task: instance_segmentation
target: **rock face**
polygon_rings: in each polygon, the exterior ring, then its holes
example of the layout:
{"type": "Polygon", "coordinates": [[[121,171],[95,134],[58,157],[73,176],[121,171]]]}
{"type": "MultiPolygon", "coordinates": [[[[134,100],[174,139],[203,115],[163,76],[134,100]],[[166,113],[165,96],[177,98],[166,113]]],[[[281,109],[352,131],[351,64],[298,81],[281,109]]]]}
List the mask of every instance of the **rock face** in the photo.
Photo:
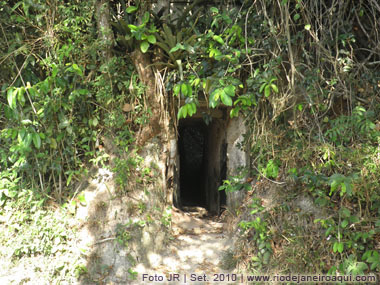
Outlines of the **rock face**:
{"type": "Polygon", "coordinates": [[[167,200],[166,173],[166,159],[169,149],[155,138],[146,144],[143,150],[138,154],[126,154],[125,157],[117,158],[126,161],[131,158],[141,161],[131,168],[127,186],[121,189],[116,182],[115,174],[109,173],[103,169],[99,169],[95,175],[87,180],[85,189],[80,193],[85,199],[86,203],[78,206],[75,219],[78,221],[79,227],[77,247],[85,250],[85,255],[82,262],[87,269],[87,274],[84,274],[80,280],[80,284],[94,284],[101,281],[107,284],[130,284],[134,277],[134,267],[138,264],[144,264],[148,269],[152,264],[152,256],[159,255],[165,246],[168,237],[170,221],[170,215],[166,206],[171,202],[167,200]]]}
{"type": "MultiPolygon", "coordinates": [[[[249,156],[247,152],[242,149],[242,145],[244,138],[243,136],[246,132],[246,128],[242,117],[241,117],[231,119],[229,124],[226,130],[227,154],[227,176],[238,175],[238,168],[249,166],[249,156]]],[[[227,193],[227,207],[232,210],[236,209],[241,203],[244,197],[244,191],[236,191],[234,192],[227,193]]]]}

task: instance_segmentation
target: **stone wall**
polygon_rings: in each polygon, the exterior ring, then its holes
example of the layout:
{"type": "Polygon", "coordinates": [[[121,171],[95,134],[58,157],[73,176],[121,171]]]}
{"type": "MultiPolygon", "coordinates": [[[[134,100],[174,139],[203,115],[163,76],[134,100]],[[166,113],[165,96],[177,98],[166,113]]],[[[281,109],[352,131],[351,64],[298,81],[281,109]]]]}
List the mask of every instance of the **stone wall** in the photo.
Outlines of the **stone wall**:
{"type": "MultiPolygon", "coordinates": [[[[238,117],[230,120],[230,121],[226,129],[227,156],[227,177],[229,176],[238,175],[238,168],[249,166],[249,156],[247,152],[243,150],[241,146],[243,142],[244,138],[243,136],[246,132],[246,127],[244,123],[244,119],[242,117],[238,117]]],[[[236,209],[241,203],[244,197],[244,192],[242,191],[233,192],[227,193],[227,207],[231,210],[236,209]]]]}

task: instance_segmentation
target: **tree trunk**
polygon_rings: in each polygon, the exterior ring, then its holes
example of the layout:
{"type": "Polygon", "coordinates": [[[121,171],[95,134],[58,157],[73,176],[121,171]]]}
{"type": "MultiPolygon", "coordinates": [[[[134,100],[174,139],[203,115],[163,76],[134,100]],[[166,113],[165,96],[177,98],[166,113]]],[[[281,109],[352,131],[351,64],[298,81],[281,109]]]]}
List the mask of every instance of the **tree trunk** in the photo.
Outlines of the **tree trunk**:
{"type": "Polygon", "coordinates": [[[145,85],[146,89],[145,93],[147,100],[147,106],[152,110],[152,115],[149,121],[148,125],[146,125],[138,135],[137,142],[138,146],[144,145],[144,143],[158,134],[165,129],[164,124],[161,119],[161,111],[163,111],[161,105],[161,98],[160,94],[156,94],[156,76],[151,66],[151,62],[150,57],[146,54],[142,53],[140,49],[136,48],[131,54],[132,60],[139,75],[141,82],[145,85]]]}
{"type": "Polygon", "coordinates": [[[109,0],[97,0],[95,5],[98,30],[99,39],[101,43],[101,50],[102,56],[105,62],[109,61],[112,56],[112,48],[114,44],[114,37],[110,22],[109,0]]]}

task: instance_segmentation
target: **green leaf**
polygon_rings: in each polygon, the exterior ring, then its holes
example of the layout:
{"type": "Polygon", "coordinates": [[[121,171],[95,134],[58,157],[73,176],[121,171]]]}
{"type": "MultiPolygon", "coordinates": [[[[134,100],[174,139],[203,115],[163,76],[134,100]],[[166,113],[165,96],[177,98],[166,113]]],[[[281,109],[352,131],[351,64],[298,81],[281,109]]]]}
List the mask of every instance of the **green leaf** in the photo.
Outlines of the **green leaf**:
{"type": "Polygon", "coordinates": [[[78,65],[74,63],[72,66],[73,69],[77,75],[82,76],[83,76],[83,73],[81,69],[78,65]]]}
{"type": "Polygon", "coordinates": [[[188,113],[188,105],[187,104],[183,106],[180,108],[184,108],[183,109],[182,113],[184,118],[186,118],[188,113]]]}
{"type": "Polygon", "coordinates": [[[176,84],[174,87],[173,91],[175,96],[178,96],[180,92],[181,88],[181,85],[180,84],[176,84]]]}
{"type": "Polygon", "coordinates": [[[17,194],[17,191],[11,191],[8,189],[4,189],[3,194],[4,192],[4,195],[10,198],[14,198],[17,194]]]}
{"type": "Polygon", "coordinates": [[[134,25],[130,24],[128,24],[129,29],[134,32],[138,30],[138,27],[134,25]]]}
{"type": "Polygon", "coordinates": [[[21,122],[23,125],[27,125],[32,124],[32,121],[28,119],[24,119],[26,120],[22,120],[21,122]]]}
{"type": "Polygon", "coordinates": [[[344,249],[344,245],[341,241],[340,243],[338,243],[337,249],[339,253],[342,253],[344,249]]]}
{"type": "Polygon", "coordinates": [[[271,255],[269,251],[266,251],[263,256],[263,264],[265,264],[265,265],[269,263],[270,255],[271,255]]]}
{"type": "Polygon", "coordinates": [[[183,112],[183,108],[181,107],[178,112],[177,117],[178,120],[183,117],[182,112],[183,112]]]}
{"type": "Polygon", "coordinates": [[[24,138],[22,142],[22,144],[25,146],[23,147],[29,148],[30,145],[32,140],[32,134],[28,133],[24,138]]]}
{"type": "Polygon", "coordinates": [[[348,271],[354,275],[363,274],[364,272],[364,271],[368,270],[368,265],[366,263],[362,262],[357,262],[357,263],[348,267],[348,271]]]}
{"type": "Polygon", "coordinates": [[[213,38],[214,40],[223,45],[224,45],[224,42],[222,38],[218,35],[214,35],[213,38]]]}
{"type": "Polygon", "coordinates": [[[211,7],[210,10],[212,13],[219,13],[219,10],[215,7],[211,7]]]}
{"type": "Polygon", "coordinates": [[[95,116],[92,121],[92,124],[95,128],[98,124],[98,120],[95,116]]]}
{"type": "Polygon", "coordinates": [[[349,219],[351,224],[354,224],[359,222],[360,220],[358,216],[354,215],[351,215],[349,219]]]}
{"type": "Polygon", "coordinates": [[[335,266],[333,266],[328,270],[327,275],[332,276],[330,275],[335,275],[337,270],[337,267],[335,266]]]}
{"type": "Polygon", "coordinates": [[[305,25],[304,29],[305,28],[306,31],[307,29],[309,31],[311,29],[311,25],[310,24],[306,24],[308,25],[305,25]]]}
{"type": "Polygon", "coordinates": [[[129,14],[134,12],[138,10],[139,9],[135,6],[129,6],[126,10],[127,14],[128,12],[129,14]]]}
{"type": "Polygon", "coordinates": [[[28,88],[27,86],[28,91],[32,98],[33,98],[37,95],[37,91],[35,87],[33,86],[34,87],[30,87],[28,88]]]}
{"type": "Polygon", "coordinates": [[[7,97],[8,103],[11,109],[15,109],[16,107],[16,99],[17,89],[11,88],[7,91],[7,97]]]}
{"type": "Polygon", "coordinates": [[[235,86],[231,85],[228,86],[224,88],[224,92],[230,97],[234,97],[235,95],[235,88],[236,90],[235,86]]]}
{"type": "Polygon", "coordinates": [[[221,58],[222,54],[218,49],[214,48],[213,47],[210,51],[209,56],[210,58],[214,57],[215,59],[219,61],[221,58]]]}
{"type": "Polygon", "coordinates": [[[267,84],[265,83],[264,83],[260,86],[259,93],[261,93],[263,91],[267,84]]]}
{"type": "Polygon", "coordinates": [[[277,93],[279,92],[277,91],[279,91],[277,86],[276,85],[272,83],[271,86],[272,90],[277,93]]]}
{"type": "Polygon", "coordinates": [[[347,221],[346,219],[341,222],[341,227],[344,228],[348,225],[348,219],[347,221]]]}
{"type": "Polygon", "coordinates": [[[345,182],[342,185],[342,193],[343,191],[343,186],[345,191],[343,192],[347,192],[347,193],[350,197],[352,194],[352,184],[347,181],[343,181],[345,182]]]}
{"type": "Polygon", "coordinates": [[[224,105],[228,106],[232,106],[232,100],[230,96],[229,97],[225,91],[224,89],[221,93],[221,99],[224,105]]]}
{"type": "Polygon", "coordinates": [[[349,209],[345,207],[342,207],[340,210],[340,214],[341,214],[343,218],[347,218],[350,217],[351,213],[349,209]]]}
{"type": "Polygon", "coordinates": [[[69,120],[67,118],[63,118],[63,120],[58,124],[58,128],[60,129],[67,128],[70,124],[69,120]]]}
{"type": "Polygon", "coordinates": [[[82,192],[79,196],[78,194],[78,198],[79,202],[83,205],[81,206],[86,206],[87,203],[86,202],[85,196],[82,192]]]}
{"type": "Polygon", "coordinates": [[[269,97],[270,95],[270,85],[266,85],[264,91],[264,93],[265,97],[269,97]]]}
{"type": "Polygon", "coordinates": [[[368,261],[368,258],[370,258],[373,252],[372,250],[368,250],[363,254],[362,259],[364,261],[368,261]]]}
{"type": "Polygon", "coordinates": [[[189,116],[191,116],[196,113],[196,104],[193,102],[187,105],[190,105],[188,106],[188,110],[189,116]]]}
{"type": "Polygon", "coordinates": [[[185,46],[179,43],[177,43],[175,47],[174,47],[168,52],[171,53],[172,53],[180,49],[183,50],[185,50],[185,46]]]}
{"type": "Polygon", "coordinates": [[[294,21],[297,21],[300,17],[300,13],[299,15],[298,13],[293,16],[294,21]]]}
{"type": "Polygon", "coordinates": [[[194,79],[193,83],[192,81],[192,86],[199,86],[200,82],[200,78],[195,78],[197,79],[194,79]]]}
{"type": "Polygon", "coordinates": [[[23,106],[25,105],[25,96],[24,98],[25,89],[24,87],[20,87],[19,89],[18,87],[17,98],[20,103],[22,107],[23,106]]]}
{"type": "Polygon", "coordinates": [[[78,89],[78,93],[81,95],[87,95],[89,92],[89,90],[87,89],[78,89]]]}
{"type": "Polygon", "coordinates": [[[38,133],[33,133],[32,136],[33,141],[34,145],[37,149],[40,149],[41,145],[41,139],[38,133]]]}
{"type": "Polygon", "coordinates": [[[220,95],[221,89],[217,89],[213,91],[210,96],[209,105],[210,107],[215,108],[218,104],[220,95]]]}
{"type": "Polygon", "coordinates": [[[240,109],[239,107],[234,107],[236,108],[231,109],[230,113],[230,117],[233,118],[238,116],[240,109]]]}
{"type": "Polygon", "coordinates": [[[146,53],[150,45],[149,44],[147,41],[142,41],[140,44],[140,48],[143,53],[146,53]]]}
{"type": "Polygon", "coordinates": [[[187,84],[188,83],[184,83],[182,84],[181,85],[181,91],[182,95],[186,97],[190,97],[192,94],[192,89],[191,85],[187,84]]]}
{"type": "Polygon", "coordinates": [[[143,16],[142,19],[142,24],[144,24],[148,23],[149,19],[149,13],[150,12],[146,11],[143,16]]]}
{"type": "Polygon", "coordinates": [[[50,141],[50,147],[54,149],[56,149],[58,145],[56,140],[53,138],[50,139],[51,143],[50,141]]]}
{"type": "Polygon", "coordinates": [[[336,241],[333,245],[333,251],[334,253],[337,252],[339,243],[337,242],[336,241]]]}
{"type": "Polygon", "coordinates": [[[69,186],[71,181],[74,174],[74,172],[71,172],[68,177],[66,184],[66,186],[69,186]]]}
{"type": "Polygon", "coordinates": [[[58,67],[54,64],[52,67],[52,77],[55,78],[58,72],[58,67]]]}
{"type": "Polygon", "coordinates": [[[148,35],[147,38],[148,42],[152,44],[155,44],[156,42],[156,37],[153,35],[148,35]]]}
{"type": "Polygon", "coordinates": [[[345,183],[341,183],[341,189],[340,196],[341,196],[345,195],[343,194],[346,193],[346,184],[345,183]]]}

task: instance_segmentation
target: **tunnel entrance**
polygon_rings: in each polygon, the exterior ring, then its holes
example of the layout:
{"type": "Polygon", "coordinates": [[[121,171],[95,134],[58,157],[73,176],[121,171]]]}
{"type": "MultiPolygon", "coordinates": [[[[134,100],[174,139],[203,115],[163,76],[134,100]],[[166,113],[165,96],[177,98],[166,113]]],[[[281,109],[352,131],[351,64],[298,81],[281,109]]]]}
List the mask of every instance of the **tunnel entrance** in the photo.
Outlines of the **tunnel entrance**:
{"type": "Polygon", "coordinates": [[[224,191],[218,191],[219,186],[226,177],[227,168],[226,165],[226,156],[225,129],[224,120],[220,119],[214,119],[207,125],[202,118],[190,118],[188,119],[181,119],[179,123],[178,134],[178,144],[180,168],[179,174],[179,192],[177,195],[177,207],[192,206],[200,206],[206,208],[211,214],[219,214],[221,207],[226,204],[226,196],[224,191]]]}
{"type": "Polygon", "coordinates": [[[207,127],[203,120],[193,121],[182,121],[179,129],[179,141],[180,163],[180,194],[182,206],[199,206],[206,207],[206,197],[204,189],[205,171],[205,167],[207,155],[205,144],[207,132],[207,127]]]}

